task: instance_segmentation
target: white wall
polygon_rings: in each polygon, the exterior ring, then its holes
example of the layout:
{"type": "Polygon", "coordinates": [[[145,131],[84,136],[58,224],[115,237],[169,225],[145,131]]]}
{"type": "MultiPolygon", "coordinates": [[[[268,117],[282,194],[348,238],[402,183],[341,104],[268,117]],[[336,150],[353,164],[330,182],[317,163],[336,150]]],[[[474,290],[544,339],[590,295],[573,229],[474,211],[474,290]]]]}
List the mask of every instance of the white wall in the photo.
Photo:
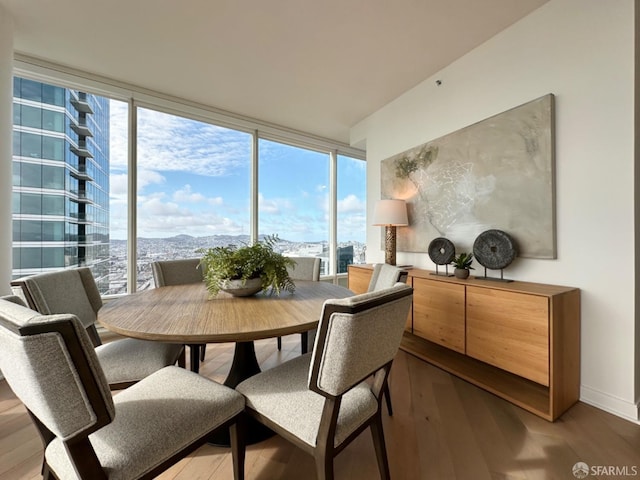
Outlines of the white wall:
{"type": "MultiPolygon", "coordinates": [[[[514,279],[579,287],[582,291],[581,374],[581,400],[635,421],[638,417],[634,388],[634,351],[635,347],[634,270],[634,1],[552,0],[538,10],[406,93],[352,128],[352,143],[367,145],[367,173],[368,217],[371,218],[374,201],[380,198],[380,161],[393,155],[549,93],[556,95],[556,142],[557,260],[516,259],[504,275],[514,279]]],[[[369,226],[367,233],[367,262],[383,262],[384,254],[380,249],[380,227],[369,226]]],[[[426,254],[399,253],[397,263],[432,269],[433,265],[426,254]]]]}
{"type": "Polygon", "coordinates": [[[0,5],[0,225],[6,226],[0,229],[0,295],[10,293],[9,283],[11,279],[12,260],[11,205],[12,179],[12,105],[13,83],[12,77],[13,63],[13,26],[11,17],[0,5]]]}

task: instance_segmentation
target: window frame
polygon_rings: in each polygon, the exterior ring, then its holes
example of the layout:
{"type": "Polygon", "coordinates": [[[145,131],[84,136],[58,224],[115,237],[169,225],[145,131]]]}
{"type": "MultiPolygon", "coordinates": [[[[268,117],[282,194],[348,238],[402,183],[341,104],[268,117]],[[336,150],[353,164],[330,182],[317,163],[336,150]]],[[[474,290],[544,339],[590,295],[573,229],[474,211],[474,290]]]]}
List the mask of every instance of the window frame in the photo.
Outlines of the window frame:
{"type": "Polygon", "coordinates": [[[345,156],[358,160],[366,161],[366,151],[350,145],[224,111],[107,78],[44,61],[17,53],[14,60],[14,76],[45,83],[58,87],[73,89],[127,103],[129,111],[128,124],[128,166],[127,293],[133,293],[136,287],[137,192],[137,108],[143,108],[153,110],[244,132],[252,136],[252,155],[250,177],[250,239],[255,242],[258,237],[258,140],[267,140],[328,155],[330,188],[329,211],[329,275],[322,280],[337,282],[347,274],[338,274],[337,243],[337,170],[338,155],[345,156]]]}

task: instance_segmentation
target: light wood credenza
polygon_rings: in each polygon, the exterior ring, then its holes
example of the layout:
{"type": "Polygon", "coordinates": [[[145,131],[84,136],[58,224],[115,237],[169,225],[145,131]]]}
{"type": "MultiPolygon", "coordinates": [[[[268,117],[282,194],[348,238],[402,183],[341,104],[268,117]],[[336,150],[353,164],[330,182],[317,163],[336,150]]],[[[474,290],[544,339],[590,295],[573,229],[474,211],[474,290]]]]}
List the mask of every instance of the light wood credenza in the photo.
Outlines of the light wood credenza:
{"type": "MultiPolygon", "coordinates": [[[[413,306],[401,346],[403,350],[550,421],[554,421],[578,400],[580,379],[580,292],[577,288],[516,281],[502,282],[472,278],[461,280],[452,277],[436,276],[434,272],[418,269],[409,269],[408,283],[414,287],[413,306]]],[[[366,292],[372,271],[372,265],[349,265],[349,288],[356,293],[366,292]]]]}

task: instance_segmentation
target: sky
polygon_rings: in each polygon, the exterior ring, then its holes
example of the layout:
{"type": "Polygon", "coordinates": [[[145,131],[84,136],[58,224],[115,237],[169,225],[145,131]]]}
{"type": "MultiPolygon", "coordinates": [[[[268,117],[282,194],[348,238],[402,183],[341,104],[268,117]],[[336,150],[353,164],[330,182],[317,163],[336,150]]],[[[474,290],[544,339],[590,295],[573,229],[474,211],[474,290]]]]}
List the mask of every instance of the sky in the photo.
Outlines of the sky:
{"type": "MultiPolygon", "coordinates": [[[[195,236],[249,234],[249,216],[251,153],[251,135],[246,133],[138,107],[138,236],[158,238],[184,234],[195,236]]],[[[259,234],[278,234],[281,239],[304,242],[328,241],[329,223],[329,155],[261,139],[259,143],[259,234]]],[[[365,161],[338,156],[338,242],[365,241],[366,172],[365,161]]],[[[111,100],[110,105],[111,112],[110,139],[110,223],[111,238],[126,239],[127,185],[127,103],[111,100]]]]}

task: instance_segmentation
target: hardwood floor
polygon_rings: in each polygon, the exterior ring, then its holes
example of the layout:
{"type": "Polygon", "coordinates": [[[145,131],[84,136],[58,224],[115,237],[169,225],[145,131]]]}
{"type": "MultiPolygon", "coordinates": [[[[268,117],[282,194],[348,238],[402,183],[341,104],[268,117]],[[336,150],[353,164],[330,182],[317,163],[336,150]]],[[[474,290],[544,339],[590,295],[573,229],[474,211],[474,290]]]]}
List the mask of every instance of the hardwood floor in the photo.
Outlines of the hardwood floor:
{"type": "MultiPolygon", "coordinates": [[[[576,462],[584,462],[590,466],[617,467],[640,478],[640,426],[581,403],[576,405],[554,423],[550,423],[403,352],[398,353],[391,375],[391,389],[394,406],[394,417],[388,417],[384,408],[384,425],[392,479],[468,480],[497,479],[573,479],[572,468],[576,462]]],[[[0,384],[0,479],[38,479],[42,452],[41,442],[23,407],[3,380],[0,384]]],[[[247,449],[246,476],[247,480],[298,479],[315,479],[313,459],[277,436],[247,449]]],[[[158,477],[165,480],[226,479],[233,478],[229,450],[206,445],[158,477]]],[[[379,478],[370,434],[365,432],[336,459],[335,470],[337,479],[364,480],[379,478]]],[[[263,370],[300,354],[299,335],[283,336],[283,349],[278,353],[275,339],[256,342],[256,351],[263,370]]],[[[225,378],[233,353],[232,344],[208,345],[201,373],[220,382],[225,378]]],[[[621,475],[600,475],[587,478],[620,478],[621,475]]]]}

